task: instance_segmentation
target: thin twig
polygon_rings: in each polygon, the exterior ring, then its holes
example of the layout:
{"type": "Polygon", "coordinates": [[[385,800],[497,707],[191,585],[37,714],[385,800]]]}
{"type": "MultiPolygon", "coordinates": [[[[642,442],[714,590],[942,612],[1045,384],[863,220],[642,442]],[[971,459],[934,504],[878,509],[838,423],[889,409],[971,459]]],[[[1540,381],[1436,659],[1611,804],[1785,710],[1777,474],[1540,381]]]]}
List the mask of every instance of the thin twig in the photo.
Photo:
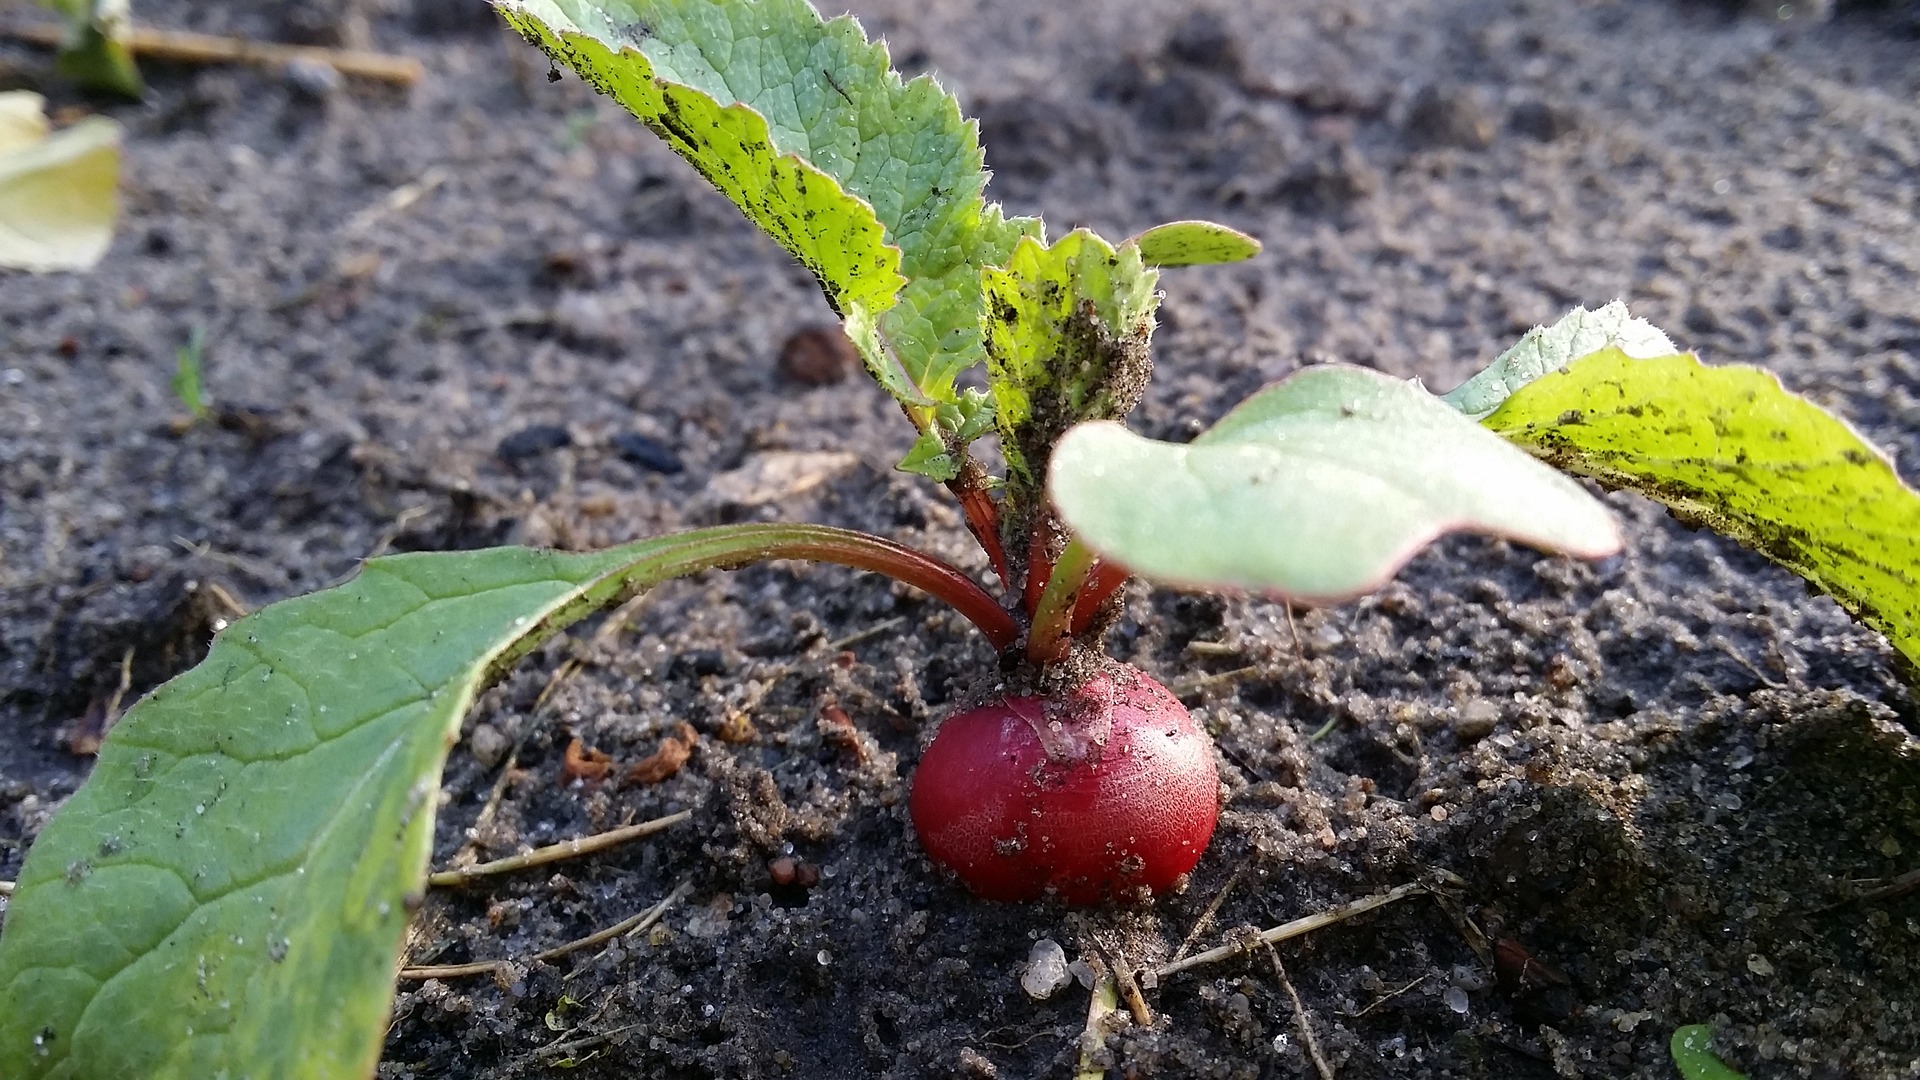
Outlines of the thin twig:
{"type": "Polygon", "coordinates": [[[1252,676],[1261,670],[1261,665],[1249,665],[1227,671],[1213,674],[1188,677],[1169,684],[1167,688],[1175,697],[1185,697],[1197,692],[1217,685],[1239,681],[1252,676]]]}
{"type": "Polygon", "coordinates": [[[1411,896],[1430,892],[1429,886],[1421,883],[1409,883],[1391,889],[1384,893],[1361,899],[1331,910],[1304,917],[1267,930],[1250,939],[1214,948],[1162,966],[1155,971],[1156,979],[1163,979],[1189,969],[1242,954],[1262,944],[1271,944],[1306,934],[1388,905],[1411,896]]]}
{"type": "Polygon", "coordinates": [[[1305,1006],[1285,970],[1277,951],[1269,941],[1265,945],[1277,977],[1292,1003],[1297,1025],[1309,1056],[1322,1080],[1334,1080],[1334,1072],[1324,1057],[1313,1032],[1305,1006]]]}
{"type": "MultiPolygon", "coordinates": [[[[252,41],[230,37],[136,26],[127,31],[122,41],[134,55],[180,63],[247,63],[265,66],[281,66],[296,62],[320,63],[331,67],[342,75],[368,78],[408,88],[418,82],[425,70],[416,58],[366,51],[252,41]]],[[[1,28],[0,35],[22,42],[57,48],[63,46],[68,32],[59,25],[42,24],[1,28]]]]}
{"type": "Polygon", "coordinates": [[[123,654],[118,685],[110,698],[104,711],[102,734],[111,729],[116,721],[123,701],[131,686],[132,678],[132,664],[136,648],[130,645],[123,654]]]}
{"type": "Polygon", "coordinates": [[[1121,999],[1125,1002],[1134,1022],[1141,1027],[1151,1027],[1153,1023],[1153,1014],[1146,1002],[1134,977],[1127,964],[1124,952],[1117,950],[1110,951],[1103,942],[1094,937],[1090,942],[1103,962],[1112,973],[1121,999]]]}
{"type": "Polygon", "coordinates": [[[532,850],[521,854],[468,867],[434,873],[429,876],[428,883],[433,888],[466,885],[484,877],[525,869],[600,851],[630,840],[648,836],[691,818],[692,810],[684,810],[663,817],[585,837],[575,838],[532,850]]]}
{"type": "Polygon", "coordinates": [[[615,1037],[644,1026],[646,1022],[640,1021],[598,1033],[572,1039],[562,1039],[538,1048],[532,1052],[532,1056],[538,1058],[547,1058],[570,1055],[580,1050],[611,1041],[615,1037]]]}
{"type": "Polygon", "coordinates": [[[1349,1018],[1357,1019],[1365,1016],[1383,1004],[1425,982],[1431,973],[1426,973],[1417,977],[1403,986],[1388,992],[1357,1011],[1346,1014],[1349,1018]]]}
{"type": "Polygon", "coordinates": [[[209,595],[235,618],[245,617],[249,612],[246,606],[231,593],[227,588],[217,581],[208,581],[203,586],[209,595]]]}
{"type": "MultiPolygon", "coordinates": [[[[683,881],[671,893],[649,909],[611,926],[584,937],[535,954],[531,961],[546,961],[597,945],[623,935],[636,933],[652,926],[677,902],[692,889],[691,881],[683,881]]],[[[493,973],[503,970],[512,960],[492,960],[455,965],[404,967],[397,974],[397,978],[407,980],[446,979],[493,973]]]]}
{"type": "Polygon", "coordinates": [[[897,616],[828,643],[827,650],[837,652],[885,633],[900,625],[906,621],[904,616],[897,616]]]}
{"type": "Polygon", "coordinates": [[[1304,650],[1296,623],[1291,603],[1285,603],[1283,607],[1294,647],[1296,656],[1301,658],[1305,656],[1304,650]]]}
{"type": "Polygon", "coordinates": [[[483,832],[497,813],[518,763],[518,756],[539,720],[544,705],[562,682],[581,667],[580,660],[568,659],[547,681],[526,718],[521,723],[515,742],[489,792],[488,798],[467,834],[467,839],[453,857],[455,862],[472,856],[483,832]]]}
{"type": "Polygon", "coordinates": [[[1173,959],[1175,962],[1185,957],[1188,951],[1198,939],[1211,925],[1224,900],[1250,863],[1250,858],[1243,858],[1220,889],[1183,940],[1173,959]]]}

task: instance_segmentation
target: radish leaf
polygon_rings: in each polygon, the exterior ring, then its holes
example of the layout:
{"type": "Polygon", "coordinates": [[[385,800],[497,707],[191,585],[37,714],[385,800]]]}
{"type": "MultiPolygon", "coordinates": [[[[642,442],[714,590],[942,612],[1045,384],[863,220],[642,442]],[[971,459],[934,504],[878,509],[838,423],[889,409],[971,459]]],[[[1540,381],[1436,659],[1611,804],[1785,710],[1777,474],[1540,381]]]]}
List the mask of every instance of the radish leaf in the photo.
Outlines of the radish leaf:
{"type": "Polygon", "coordinates": [[[1068,432],[1054,452],[1048,488],[1063,519],[1095,552],[1153,581],[1191,587],[1240,589],[1311,603],[1335,603],[1373,590],[1437,536],[1450,531],[1478,531],[1592,559],[1617,552],[1622,540],[1610,514],[1577,483],[1534,462],[1416,385],[1368,369],[1329,364],[1307,369],[1249,398],[1190,444],[1147,440],[1114,423],[1087,423],[1068,432]]]}
{"type": "Polygon", "coordinates": [[[1688,353],[1641,360],[1608,348],[1519,388],[1483,424],[1564,471],[1637,492],[1664,504],[1678,518],[1728,536],[1801,575],[1864,623],[1884,633],[1908,663],[1920,671],[1920,493],[1903,483],[1890,462],[1844,422],[1788,390],[1769,372],[1743,365],[1705,366],[1688,353]]]}

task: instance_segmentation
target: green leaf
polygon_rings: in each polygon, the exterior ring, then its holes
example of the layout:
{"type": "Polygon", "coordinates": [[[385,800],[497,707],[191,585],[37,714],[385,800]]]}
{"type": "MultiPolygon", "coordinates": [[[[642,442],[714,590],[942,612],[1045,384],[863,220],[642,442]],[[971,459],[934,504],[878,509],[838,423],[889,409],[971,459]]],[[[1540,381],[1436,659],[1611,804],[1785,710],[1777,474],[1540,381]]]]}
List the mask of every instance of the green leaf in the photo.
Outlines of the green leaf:
{"type": "Polygon", "coordinates": [[[987,336],[989,383],[1014,505],[1032,505],[1041,483],[1048,454],[1066,429],[1082,421],[1122,418],[1137,404],[1152,369],[1148,348],[1154,325],[1157,271],[1144,265],[1139,248],[1130,242],[1117,249],[1083,228],[1068,234],[1049,246],[1031,238],[1022,239],[1003,268],[989,268],[982,273],[988,299],[987,336]]]}
{"type": "MultiPolygon", "coordinates": [[[[890,69],[885,47],[868,42],[851,16],[824,21],[802,0],[495,0],[512,26],[634,113],[815,274],[873,375],[900,401],[920,409],[957,401],[956,376],[980,360],[981,268],[1003,262],[1017,240],[1040,229],[1031,219],[1008,220],[982,197],[986,177],[975,125],[962,119],[957,102],[926,76],[904,82],[890,69]]],[[[925,411],[915,414],[923,429],[935,422],[925,411]]]]}
{"type": "Polygon", "coordinates": [[[84,88],[136,97],[144,93],[144,85],[126,42],[132,24],[129,0],[42,0],[43,4],[65,14],[69,24],[67,39],[62,45],[57,61],[59,72],[84,88]]]}
{"type": "Polygon", "coordinates": [[[1689,354],[1637,360],[1618,349],[1606,349],[1523,387],[1483,422],[1486,426],[1561,469],[1643,494],[1669,507],[1676,517],[1726,535],[1801,575],[1867,625],[1884,633],[1908,662],[1920,669],[1920,495],[1903,483],[1888,460],[1842,421],[1788,390],[1769,372],[1743,365],[1707,367],[1689,354]]]}
{"type": "Polygon", "coordinates": [[[1157,226],[1134,237],[1131,242],[1138,247],[1143,261],[1149,266],[1170,267],[1228,263],[1248,259],[1259,253],[1261,246],[1258,240],[1249,235],[1224,225],[1200,220],[1184,220],[1157,226]]]}
{"type": "Polygon", "coordinates": [[[26,92],[0,93],[0,267],[43,272],[87,269],[97,264],[110,245],[117,204],[121,131],[115,122],[95,116],[48,135],[39,96],[26,92]]]}
{"type": "Polygon", "coordinates": [[[1683,1080],[1745,1080],[1744,1075],[1726,1065],[1713,1054],[1711,1047],[1711,1028],[1705,1025],[1687,1025],[1676,1029],[1670,1041],[1670,1055],[1683,1080]]]}
{"type": "Polygon", "coordinates": [[[1616,300],[1593,312],[1579,307],[1549,328],[1536,327],[1488,367],[1442,398],[1474,419],[1482,419],[1494,411],[1510,394],[1546,373],[1560,369],[1576,359],[1613,346],[1634,357],[1649,358],[1670,355],[1678,351],[1664,333],[1643,320],[1631,317],[1624,303],[1616,300]]]}
{"type": "Polygon", "coordinates": [[[1054,452],[1049,492],[1065,522],[1100,555],[1152,580],[1192,587],[1241,589],[1313,603],[1335,603],[1375,589],[1437,535],[1458,530],[1487,533],[1592,559],[1614,553],[1622,541],[1609,512],[1577,484],[1519,453],[1414,384],[1354,366],[1310,367],[1248,399],[1189,445],[1150,441],[1109,422],[1084,425],[1069,432],[1054,452]]]}
{"type": "Polygon", "coordinates": [[[217,638],[206,660],[139,702],[107,736],[91,777],[39,835],[22,869],[0,941],[0,1076],[82,1078],[264,1076],[364,1079],[372,1074],[391,1001],[394,965],[411,906],[423,890],[441,769],[467,707],[484,681],[570,622],[666,577],[773,556],[898,562],[899,548],[874,538],[816,526],[749,525],[696,531],[582,556],[520,549],[404,555],[373,560],[346,585],[271,606],[234,623],[217,638]]]}

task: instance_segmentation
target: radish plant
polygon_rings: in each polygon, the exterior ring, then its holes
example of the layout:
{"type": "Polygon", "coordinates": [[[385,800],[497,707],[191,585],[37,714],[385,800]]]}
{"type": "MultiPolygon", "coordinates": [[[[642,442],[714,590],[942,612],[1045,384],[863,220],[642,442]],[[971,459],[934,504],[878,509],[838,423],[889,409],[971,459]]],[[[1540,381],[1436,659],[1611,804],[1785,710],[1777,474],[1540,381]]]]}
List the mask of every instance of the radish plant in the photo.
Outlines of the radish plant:
{"type": "Polygon", "coordinates": [[[990,205],[976,129],[932,79],[901,80],[851,17],[823,22],[803,0],[496,0],[514,28],[633,112],[815,275],[870,373],[918,434],[900,467],[949,488],[993,572],[985,581],[885,538],[816,525],[752,524],[703,529],[581,555],[511,548],[375,558],[348,584],[265,608],[223,630],[204,662],[138,702],[105,740],[93,775],[34,842],[0,940],[0,1076],[370,1075],[391,1001],[393,960],[425,882],[439,776],[465,711],[487,679],[573,621],[670,577],[768,559],[817,559],[886,574],[950,603],[977,627],[1001,657],[925,750],[910,803],[928,855],[983,898],[1142,901],[1176,884],[1202,855],[1218,814],[1219,781],[1209,740],[1153,676],[1105,657],[1100,645],[1129,579],[1329,605],[1370,591],[1441,533],[1466,529],[1591,559],[1618,551],[1621,535],[1606,509],[1561,469],[1646,493],[1791,565],[1891,638],[1909,660],[1920,654],[1920,499],[1851,430],[1750,368],[1704,368],[1616,304],[1539,329],[1446,399],[1363,367],[1317,365],[1257,393],[1187,444],[1147,440],[1121,423],[1145,393],[1160,269],[1250,257],[1259,245],[1224,225],[1178,221],[1114,242],[1080,229],[1049,241],[1041,224],[990,205]]]}

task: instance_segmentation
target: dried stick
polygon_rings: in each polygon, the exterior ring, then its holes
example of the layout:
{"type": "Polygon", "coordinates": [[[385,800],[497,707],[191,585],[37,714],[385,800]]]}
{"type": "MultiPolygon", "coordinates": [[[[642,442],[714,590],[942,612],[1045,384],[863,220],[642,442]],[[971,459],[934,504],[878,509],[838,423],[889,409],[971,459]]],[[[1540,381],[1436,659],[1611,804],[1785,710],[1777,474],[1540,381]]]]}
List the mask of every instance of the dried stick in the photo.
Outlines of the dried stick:
{"type": "Polygon", "coordinates": [[[1277,977],[1292,1003],[1297,1025],[1309,1056],[1322,1080],[1335,1080],[1333,1070],[1322,1054],[1312,1029],[1304,1004],[1290,980],[1272,943],[1264,942],[1277,977]]]}
{"type": "MultiPolygon", "coordinates": [[[[367,78],[409,88],[419,81],[425,71],[419,59],[369,51],[279,44],[191,32],[166,30],[135,26],[128,31],[123,43],[136,55],[172,62],[196,64],[237,63],[277,66],[298,62],[321,63],[344,75],[367,78]]],[[[22,42],[58,48],[66,42],[67,30],[54,24],[0,28],[0,35],[22,42]]]]}
{"type": "MultiPolygon", "coordinates": [[[[691,882],[683,882],[666,897],[645,911],[597,932],[536,954],[531,959],[535,961],[546,961],[603,943],[617,937],[647,929],[660,920],[668,910],[691,890],[691,882]]],[[[454,965],[403,967],[397,974],[397,978],[407,980],[446,979],[493,973],[504,969],[510,960],[493,960],[454,965]]]]}
{"type": "Polygon", "coordinates": [[[1239,955],[1263,944],[1272,944],[1317,930],[1394,903],[1406,897],[1430,892],[1429,886],[1421,883],[1408,883],[1374,896],[1367,897],[1328,911],[1304,917],[1264,931],[1246,940],[1208,950],[1162,966],[1155,970],[1156,979],[1162,979],[1198,966],[1239,955]]]}
{"type": "Polygon", "coordinates": [[[585,837],[571,839],[513,856],[463,868],[433,873],[428,877],[428,885],[435,887],[463,886],[485,877],[525,869],[597,852],[637,838],[648,836],[691,818],[692,810],[684,810],[663,817],[585,837]]]}
{"type": "Polygon", "coordinates": [[[1249,864],[1250,859],[1243,859],[1204,910],[1192,928],[1184,938],[1173,959],[1177,961],[1183,959],[1194,943],[1211,925],[1226,897],[1237,882],[1249,864]]]}

